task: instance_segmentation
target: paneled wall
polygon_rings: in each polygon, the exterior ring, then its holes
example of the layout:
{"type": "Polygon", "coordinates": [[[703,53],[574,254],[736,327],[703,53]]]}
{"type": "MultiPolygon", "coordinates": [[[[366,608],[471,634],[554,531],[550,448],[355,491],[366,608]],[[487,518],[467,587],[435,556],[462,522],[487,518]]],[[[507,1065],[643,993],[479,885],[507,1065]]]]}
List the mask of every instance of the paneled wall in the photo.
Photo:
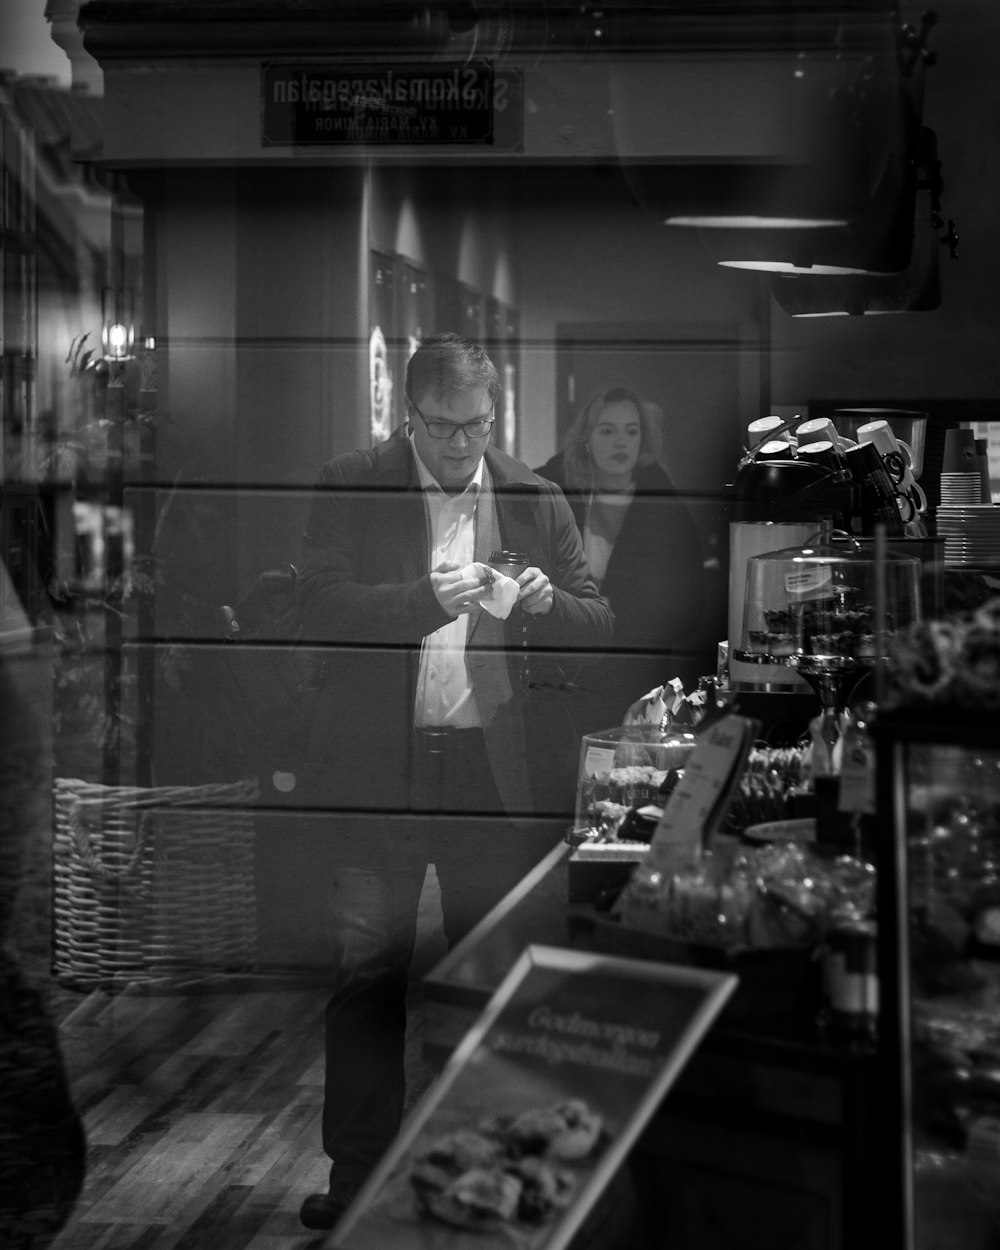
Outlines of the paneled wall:
{"type": "MultiPolygon", "coordinates": [[[[674,427],[674,463],[702,495],[702,539],[719,530],[722,476],[736,458],[741,426],[757,411],[756,291],[746,287],[738,300],[710,268],[692,236],[672,234],[641,213],[617,186],[608,188],[588,172],[397,169],[176,172],[136,177],[155,239],[155,319],[162,361],[152,472],[129,484],[130,498],[146,521],[137,545],[153,557],[158,580],[151,610],[133,620],[125,662],[136,698],[151,686],[142,716],[150,745],[145,780],[158,784],[202,782],[259,771],[265,797],[257,832],[265,958],[280,962],[323,958],[322,882],[343,843],[362,835],[371,822],[413,822],[407,812],[383,811],[379,801],[332,812],[302,812],[296,791],[274,791],[269,765],[246,747],[247,708],[232,682],[233,647],[223,639],[217,608],[239,602],[261,570],[297,558],[308,493],[323,459],[369,442],[368,335],[373,300],[371,254],[392,257],[436,283],[482,299],[483,319],[490,301],[520,316],[517,438],[522,459],[536,465],[556,451],[558,362],[561,326],[601,327],[618,317],[617,349],[636,347],[630,327],[659,326],[665,342],[690,336],[692,323],[705,326],[715,348],[703,360],[707,392],[728,397],[706,406],[688,391],[681,405],[671,384],[668,346],[659,401],[674,427]],[[719,483],[706,493],[706,470],[685,472],[684,465],[711,465],[719,483]],[[723,391],[707,383],[721,371],[730,379],[723,391]]],[[[709,594],[699,647],[681,657],[649,656],[649,683],[712,671],[726,606],[709,594]]],[[[554,841],[572,820],[572,778],[542,816],[554,841]]],[[[670,547],[667,516],[649,541],[670,547]]],[[[572,767],[576,738],[570,735],[559,768],[572,767]]],[[[646,690],[622,690],[622,709],[646,690]]],[[[405,350],[400,349],[396,384],[401,393],[405,350]]],[[[440,323],[440,300],[428,329],[452,328],[440,323]]],[[[649,350],[648,330],[637,331],[640,351],[649,350]]],[[[705,543],[705,560],[725,556],[705,543]]],[[[554,767],[536,754],[537,769],[554,767]]]]}
{"type": "MultiPolygon", "coordinates": [[[[987,220],[996,176],[996,142],[980,123],[997,95],[984,57],[998,17],[970,0],[956,0],[941,12],[938,65],[929,71],[924,121],[938,130],[946,185],[944,215],[958,217],[964,255],[945,275],[945,303],[936,313],[794,323],[772,303],[766,278],[717,267],[696,231],[664,227],[656,215],[641,210],[609,162],[585,148],[590,129],[575,133],[570,152],[555,125],[532,161],[398,161],[300,157],[259,144],[257,78],[247,67],[230,66],[209,85],[232,109],[211,111],[211,127],[191,135],[160,109],[157,126],[144,130],[142,114],[155,111],[157,84],[123,61],[110,74],[108,150],[133,165],[154,150],[158,172],[133,177],[151,222],[154,323],[164,351],[153,471],[129,487],[152,501],[139,542],[160,570],[153,610],[134,622],[127,659],[152,685],[149,773],[154,781],[198,780],[246,769],[239,704],[233,702],[215,608],[238,601],[261,569],[297,557],[304,507],[319,464],[333,454],[370,443],[369,342],[373,304],[372,255],[384,256],[428,281],[431,328],[443,330],[444,308],[459,308],[464,324],[488,328],[490,302],[517,315],[517,425],[511,446],[533,467],[550,457],[586,382],[633,368],[667,417],[675,479],[697,506],[705,565],[718,588],[725,586],[725,485],[738,457],[746,424],[776,404],[792,406],[826,398],[986,397],[999,393],[995,365],[997,258],[987,220]]],[[[287,795],[258,822],[261,887],[275,955],[305,957],[322,946],[319,884],[338,841],[388,821],[405,826],[408,814],[361,807],[348,812],[304,814],[287,795]]],[[[714,643],[725,634],[725,598],[710,593],[697,644],[685,657],[685,677],[714,669],[714,643]]],[[[190,67],[170,81],[179,104],[190,74],[192,115],[210,80],[190,67]]],[[[560,835],[573,804],[567,790],[563,809],[547,813],[553,838],[560,835]]],[[[396,400],[409,345],[397,329],[396,400]]],[[[606,110],[596,110],[591,132],[608,140],[606,110]]],[[[529,93],[534,104],[547,101],[543,74],[529,93]]],[[[650,541],[669,543],[667,526],[650,541]]]]}

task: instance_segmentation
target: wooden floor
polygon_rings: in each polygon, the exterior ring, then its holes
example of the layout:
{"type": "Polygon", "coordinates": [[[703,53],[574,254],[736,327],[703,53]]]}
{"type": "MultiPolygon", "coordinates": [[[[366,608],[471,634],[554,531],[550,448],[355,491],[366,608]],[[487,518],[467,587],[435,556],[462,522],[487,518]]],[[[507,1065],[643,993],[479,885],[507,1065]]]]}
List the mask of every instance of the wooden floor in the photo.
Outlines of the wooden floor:
{"type": "MultiPolygon", "coordinates": [[[[52,676],[49,654],[40,648],[10,667],[33,768],[44,780],[16,823],[0,835],[19,834],[15,858],[19,878],[8,943],[20,971],[44,1000],[58,1027],[73,1100],[84,1120],[88,1143],[87,1178],[70,1220],[44,1250],[298,1250],[323,1240],[300,1226],[297,1212],[305,1194],[326,1188],[330,1166],[321,1149],[323,1014],[328,990],[321,965],[244,980],[201,980],[182,987],[132,988],[115,993],[75,991],[53,980],[52,814],[49,775],[86,776],[94,741],[62,735],[59,770],[52,766],[52,676]]],[[[406,1058],[408,1103],[412,1105],[433,1077],[422,1054],[422,1018],[417,991],[421,977],[445,952],[436,875],[430,870],[421,900],[406,1058]]]]}
{"type": "MultiPolygon", "coordinates": [[[[59,1030],[74,1103],[84,1119],[88,1148],[86,1183],[69,1221],[44,1250],[299,1250],[324,1240],[298,1224],[298,1208],[305,1194],[326,1188],[330,1166],[321,1149],[323,1014],[328,990],[322,965],[250,979],[200,980],[184,986],[134,987],[115,993],[75,991],[52,979],[53,884],[51,794],[44,786],[17,824],[19,881],[9,943],[20,971],[44,999],[59,1030]]],[[[419,979],[445,952],[436,875],[430,870],[421,900],[406,1058],[408,1103],[412,1106],[434,1075],[423,1060],[419,979]]],[[[46,656],[30,656],[17,666],[15,687],[26,708],[34,712],[42,739],[37,755],[51,758],[51,674],[46,656]]],[[[58,776],[91,776],[64,764],[58,776]]]]}
{"type": "MultiPolygon", "coordinates": [[[[88,1176],[72,1219],[51,1244],[53,1250],[285,1250],[317,1244],[322,1238],[303,1229],[296,1218],[303,1195],[326,1187],[329,1164],[320,1147],[324,986],[314,983],[275,985],[233,982],[215,987],[205,983],[180,993],[137,991],[114,995],[98,992],[83,995],[61,1022],[61,1038],[75,1103],[84,1118],[88,1140],[88,1176]]],[[[420,1043],[421,1014],[414,1001],[408,1042],[408,1085],[411,1104],[433,1076],[423,1060],[420,1043]]]]}
{"type": "MultiPolygon", "coordinates": [[[[306,1231],[297,1219],[304,1195],[326,1189],[330,1169],[320,1139],[323,1071],[323,1015],[328,991],[319,969],[279,976],[197,981],[183,987],[134,988],[115,994],[54,989],[52,999],[75,1104],[84,1119],[88,1142],[88,1174],[72,1218],[45,1250],[292,1250],[322,1244],[322,1235],[306,1231]]],[[[407,1103],[411,1108],[436,1075],[424,1059],[420,978],[445,953],[436,883],[431,871],[422,898],[417,947],[412,966],[406,1053],[407,1103]]]]}

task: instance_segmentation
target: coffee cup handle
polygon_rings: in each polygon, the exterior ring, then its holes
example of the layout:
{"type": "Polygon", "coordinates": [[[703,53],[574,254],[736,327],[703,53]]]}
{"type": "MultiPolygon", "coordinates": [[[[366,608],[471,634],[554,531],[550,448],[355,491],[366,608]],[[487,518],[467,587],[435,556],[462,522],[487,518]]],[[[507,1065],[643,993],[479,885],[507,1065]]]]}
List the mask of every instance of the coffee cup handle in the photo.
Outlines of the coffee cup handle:
{"type": "Polygon", "coordinates": [[[926,512],[927,504],[926,496],[921,486],[913,479],[905,489],[897,490],[896,497],[897,506],[904,523],[912,522],[920,515],[926,512]]]}

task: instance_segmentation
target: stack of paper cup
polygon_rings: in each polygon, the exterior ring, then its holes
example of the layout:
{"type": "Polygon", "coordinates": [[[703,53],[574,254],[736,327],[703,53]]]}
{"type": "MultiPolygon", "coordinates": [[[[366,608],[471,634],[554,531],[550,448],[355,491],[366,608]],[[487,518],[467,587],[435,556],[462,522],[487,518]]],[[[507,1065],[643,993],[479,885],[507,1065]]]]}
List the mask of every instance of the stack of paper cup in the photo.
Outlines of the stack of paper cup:
{"type": "Polygon", "coordinates": [[[946,430],[940,487],[941,505],[972,505],[990,501],[989,496],[984,499],[983,480],[978,459],[974,430],[967,428],[958,428],[946,430]]]}
{"type": "Polygon", "coordinates": [[[944,561],[946,567],[961,567],[995,571],[1000,565],[1000,508],[990,504],[942,504],[937,511],[937,534],[944,539],[944,561]]]}
{"type": "Polygon", "coordinates": [[[981,478],[982,498],[983,503],[992,503],[992,489],[989,458],[989,442],[987,438],[977,438],[975,442],[977,453],[977,464],[981,478]]]}

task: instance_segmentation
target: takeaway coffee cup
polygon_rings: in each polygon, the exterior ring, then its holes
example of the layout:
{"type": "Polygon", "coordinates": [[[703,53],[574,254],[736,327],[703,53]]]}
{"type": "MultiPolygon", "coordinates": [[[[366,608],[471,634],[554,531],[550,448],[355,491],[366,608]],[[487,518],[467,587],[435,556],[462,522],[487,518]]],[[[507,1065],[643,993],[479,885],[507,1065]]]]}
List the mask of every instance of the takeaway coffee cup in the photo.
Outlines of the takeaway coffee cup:
{"type": "Polygon", "coordinates": [[[967,428],[956,428],[946,430],[942,469],[942,473],[977,473],[978,469],[974,430],[967,428]]]}
{"type": "Polygon", "coordinates": [[[516,580],[529,564],[528,555],[520,552],[504,549],[495,551],[491,554],[488,561],[489,565],[509,578],[516,580]]]}

